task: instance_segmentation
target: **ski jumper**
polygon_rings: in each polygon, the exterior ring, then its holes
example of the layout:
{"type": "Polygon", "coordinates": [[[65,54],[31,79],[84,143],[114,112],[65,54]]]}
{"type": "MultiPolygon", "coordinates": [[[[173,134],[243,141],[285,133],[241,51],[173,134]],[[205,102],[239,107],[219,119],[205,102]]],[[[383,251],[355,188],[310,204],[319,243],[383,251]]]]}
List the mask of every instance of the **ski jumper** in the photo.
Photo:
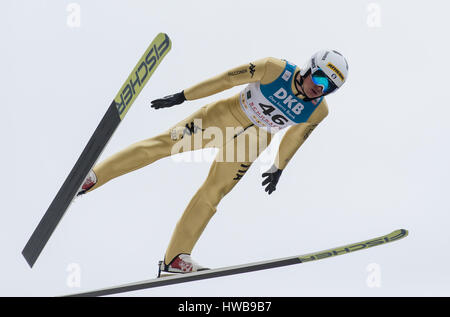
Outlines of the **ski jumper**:
{"type": "Polygon", "coordinates": [[[278,169],[284,169],[290,160],[312,131],[328,115],[328,108],[324,97],[305,102],[294,85],[294,78],[299,71],[298,67],[284,60],[268,57],[232,69],[184,90],[184,94],[187,100],[195,100],[212,95],[238,85],[248,84],[240,93],[226,99],[220,100],[204,106],[188,117],[157,136],[135,143],[98,164],[94,168],[98,183],[89,190],[96,189],[112,179],[148,165],[160,159],[174,154],[173,149],[177,148],[177,153],[211,147],[218,148],[217,158],[212,164],[207,178],[192,198],[176,226],[165,255],[165,261],[168,265],[176,256],[182,253],[191,254],[192,250],[223,197],[237,184],[257,157],[270,143],[273,132],[289,127],[281,141],[274,164],[278,169]],[[222,133],[222,138],[216,138],[213,143],[206,135],[210,128],[222,133]],[[240,137],[247,141],[244,148],[238,146],[240,137]],[[232,149],[232,159],[225,152],[232,149]],[[190,146],[179,147],[180,141],[190,146]],[[257,149],[256,156],[250,149],[257,149]],[[232,128],[235,133],[226,133],[232,128]]]}

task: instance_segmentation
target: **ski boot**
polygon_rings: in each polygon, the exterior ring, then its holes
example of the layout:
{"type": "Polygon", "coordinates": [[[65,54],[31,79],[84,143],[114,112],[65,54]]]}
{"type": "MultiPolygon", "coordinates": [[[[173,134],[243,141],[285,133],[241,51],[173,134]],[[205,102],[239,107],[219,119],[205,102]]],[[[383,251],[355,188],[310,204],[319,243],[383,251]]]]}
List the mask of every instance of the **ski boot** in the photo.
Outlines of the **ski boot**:
{"type": "Polygon", "coordinates": [[[77,196],[83,195],[97,183],[97,178],[93,170],[90,170],[83,183],[79,189],[77,196]]]}
{"type": "Polygon", "coordinates": [[[160,277],[174,275],[172,274],[182,273],[182,274],[200,271],[209,270],[209,268],[203,267],[194,261],[189,254],[179,254],[167,265],[164,260],[159,262],[158,278],[160,277]],[[163,272],[170,273],[168,274],[160,274],[163,272]]]}

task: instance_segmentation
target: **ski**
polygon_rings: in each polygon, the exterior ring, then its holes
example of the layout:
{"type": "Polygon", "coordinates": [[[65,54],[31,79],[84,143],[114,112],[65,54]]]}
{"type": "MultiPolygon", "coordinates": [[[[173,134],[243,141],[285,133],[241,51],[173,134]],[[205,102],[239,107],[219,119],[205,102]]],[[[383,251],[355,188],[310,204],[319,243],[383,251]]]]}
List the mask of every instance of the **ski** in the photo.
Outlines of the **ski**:
{"type": "Polygon", "coordinates": [[[60,189],[22,251],[23,256],[32,268],[37,259],[68,208],[81,185],[84,179],[99,157],[118,126],[122,121],[133,103],[155,70],[171,48],[171,41],[167,34],[163,33],[159,33],[151,43],[113,100],[107,111],[60,189]]]}
{"type": "Polygon", "coordinates": [[[101,289],[83,293],[68,295],[70,297],[84,297],[103,296],[157,287],[213,278],[251,272],[297,264],[320,260],[361,250],[381,245],[404,238],[408,235],[408,231],[404,229],[399,229],[389,234],[376,238],[331,249],[303,255],[252,263],[209,270],[163,277],[153,279],[144,281],[101,289]]]}

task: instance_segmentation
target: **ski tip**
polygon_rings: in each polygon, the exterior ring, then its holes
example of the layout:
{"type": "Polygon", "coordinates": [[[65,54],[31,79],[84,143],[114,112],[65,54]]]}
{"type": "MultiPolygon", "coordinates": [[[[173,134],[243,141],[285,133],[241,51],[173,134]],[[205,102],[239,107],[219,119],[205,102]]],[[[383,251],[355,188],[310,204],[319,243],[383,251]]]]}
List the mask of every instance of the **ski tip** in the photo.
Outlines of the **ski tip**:
{"type": "Polygon", "coordinates": [[[158,33],[157,37],[167,37],[168,38],[169,37],[166,33],[162,32],[158,33]]]}
{"type": "Polygon", "coordinates": [[[400,239],[405,237],[409,235],[409,231],[406,229],[400,229],[396,230],[390,234],[390,236],[394,236],[398,238],[396,239],[400,239]]]}
{"type": "Polygon", "coordinates": [[[169,43],[169,47],[171,47],[171,40],[169,36],[167,36],[169,35],[163,32],[159,32],[155,38],[160,40],[161,41],[168,41],[169,43]]]}

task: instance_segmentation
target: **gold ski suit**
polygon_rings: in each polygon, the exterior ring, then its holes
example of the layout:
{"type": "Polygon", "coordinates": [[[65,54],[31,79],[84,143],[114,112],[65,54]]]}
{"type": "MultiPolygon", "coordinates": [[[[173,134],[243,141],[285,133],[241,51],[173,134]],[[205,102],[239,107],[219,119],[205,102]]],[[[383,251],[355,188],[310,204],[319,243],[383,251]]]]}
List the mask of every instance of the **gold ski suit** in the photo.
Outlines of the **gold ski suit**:
{"type": "Polygon", "coordinates": [[[328,108],[324,97],[314,104],[304,107],[289,94],[289,88],[295,97],[303,100],[294,83],[294,77],[300,69],[284,60],[268,57],[232,69],[184,90],[186,100],[195,100],[215,94],[238,85],[249,84],[242,92],[231,97],[205,105],[188,117],[160,134],[133,144],[96,165],[94,171],[97,177],[97,183],[91,190],[96,189],[112,179],[148,165],[162,158],[181,152],[203,148],[214,147],[219,149],[216,159],[212,164],[207,178],[192,198],[176,226],[165,255],[165,261],[168,265],[176,256],[182,253],[191,254],[193,248],[207,224],[216,211],[219,202],[238,182],[250,167],[252,163],[271,141],[272,133],[279,129],[289,126],[281,141],[274,164],[278,169],[284,169],[291,158],[313,130],[328,115],[328,108]],[[253,103],[251,98],[263,87],[272,87],[271,84],[283,80],[291,87],[277,90],[274,95],[285,101],[279,103],[279,107],[284,107],[284,113],[272,106],[276,98],[263,104],[261,95],[253,103]],[[309,109],[310,113],[295,122],[287,114],[291,113],[293,119],[296,114],[309,109]],[[240,143],[238,139],[246,140],[246,144],[240,143]],[[268,132],[268,128],[276,128],[268,132]]]}

